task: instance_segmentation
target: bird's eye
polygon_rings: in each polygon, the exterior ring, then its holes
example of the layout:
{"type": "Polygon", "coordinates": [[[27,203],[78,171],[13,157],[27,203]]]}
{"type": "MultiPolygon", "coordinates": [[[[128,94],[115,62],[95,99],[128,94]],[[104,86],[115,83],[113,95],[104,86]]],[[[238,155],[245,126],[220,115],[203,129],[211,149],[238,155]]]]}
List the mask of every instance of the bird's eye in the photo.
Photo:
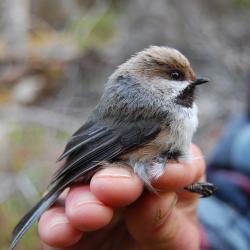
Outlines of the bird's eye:
{"type": "Polygon", "coordinates": [[[176,70],[174,72],[173,70],[170,74],[171,79],[177,81],[178,80],[182,80],[183,76],[182,73],[176,70]]]}

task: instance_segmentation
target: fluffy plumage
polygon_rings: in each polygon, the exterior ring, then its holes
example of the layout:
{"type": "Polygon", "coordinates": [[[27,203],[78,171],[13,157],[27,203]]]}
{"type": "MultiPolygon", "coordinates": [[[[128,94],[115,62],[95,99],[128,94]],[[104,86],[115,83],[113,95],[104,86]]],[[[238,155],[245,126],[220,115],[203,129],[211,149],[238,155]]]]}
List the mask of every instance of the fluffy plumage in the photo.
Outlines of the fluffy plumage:
{"type": "Polygon", "coordinates": [[[141,178],[149,189],[155,191],[150,183],[153,178],[157,178],[164,172],[167,160],[172,157],[179,159],[190,155],[189,150],[193,134],[198,125],[197,114],[197,107],[193,101],[196,84],[196,77],[187,59],[177,50],[165,47],[152,47],[140,52],[123,64],[110,76],[100,101],[86,123],[72,136],[59,160],[67,159],[54,176],[45,195],[37,205],[22,219],[13,232],[13,239],[9,250],[13,250],[18,241],[37,219],[52,205],[63,190],[77,181],[86,181],[87,174],[96,172],[102,161],[125,161],[131,165],[134,170],[141,178]]]}

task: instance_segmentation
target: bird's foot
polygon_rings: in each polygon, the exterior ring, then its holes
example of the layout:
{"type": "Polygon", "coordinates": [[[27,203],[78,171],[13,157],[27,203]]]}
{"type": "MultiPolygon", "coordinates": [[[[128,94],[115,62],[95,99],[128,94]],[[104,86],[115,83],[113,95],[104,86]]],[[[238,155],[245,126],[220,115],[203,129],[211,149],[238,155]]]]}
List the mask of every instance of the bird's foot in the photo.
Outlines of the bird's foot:
{"type": "Polygon", "coordinates": [[[184,189],[190,192],[197,193],[201,195],[201,198],[209,197],[209,196],[213,195],[217,188],[214,184],[207,182],[199,182],[195,183],[185,186],[184,189]]]}

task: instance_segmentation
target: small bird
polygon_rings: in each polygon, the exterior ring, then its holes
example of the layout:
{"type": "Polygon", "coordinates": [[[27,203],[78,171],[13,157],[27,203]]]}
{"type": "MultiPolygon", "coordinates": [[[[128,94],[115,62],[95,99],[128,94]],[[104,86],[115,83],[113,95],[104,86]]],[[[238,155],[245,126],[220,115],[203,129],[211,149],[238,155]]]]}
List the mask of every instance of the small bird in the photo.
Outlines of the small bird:
{"type": "MultiPolygon", "coordinates": [[[[26,214],[13,231],[13,237],[9,250],[14,249],[18,241],[32,225],[49,207],[53,205],[63,190],[76,182],[88,182],[90,177],[106,162],[122,162],[131,166],[136,174],[142,179],[147,189],[157,192],[151,184],[152,180],[161,176],[165,170],[167,161],[171,159],[188,161],[192,158],[190,148],[193,134],[198,126],[197,107],[194,101],[195,86],[208,82],[208,78],[197,78],[187,58],[175,49],[167,47],[151,46],[133,56],[117,68],[107,81],[103,94],[98,104],[84,125],[74,133],[58,161],[65,159],[65,162],[54,175],[45,194],[39,202],[26,214]]],[[[202,197],[210,196],[216,190],[212,183],[192,183],[184,189],[201,194],[202,197]]]]}

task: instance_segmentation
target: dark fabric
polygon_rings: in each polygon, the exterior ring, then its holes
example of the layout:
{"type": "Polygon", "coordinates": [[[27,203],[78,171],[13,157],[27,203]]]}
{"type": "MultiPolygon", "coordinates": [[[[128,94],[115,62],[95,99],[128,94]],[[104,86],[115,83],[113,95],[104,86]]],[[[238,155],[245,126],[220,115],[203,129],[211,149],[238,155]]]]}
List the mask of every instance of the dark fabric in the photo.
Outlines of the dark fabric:
{"type": "Polygon", "coordinates": [[[214,197],[202,200],[199,209],[199,215],[202,226],[202,240],[201,249],[206,250],[250,250],[250,118],[246,115],[242,114],[232,120],[226,128],[223,136],[217,146],[211,159],[208,164],[208,180],[216,185],[219,188],[214,197]]]}

